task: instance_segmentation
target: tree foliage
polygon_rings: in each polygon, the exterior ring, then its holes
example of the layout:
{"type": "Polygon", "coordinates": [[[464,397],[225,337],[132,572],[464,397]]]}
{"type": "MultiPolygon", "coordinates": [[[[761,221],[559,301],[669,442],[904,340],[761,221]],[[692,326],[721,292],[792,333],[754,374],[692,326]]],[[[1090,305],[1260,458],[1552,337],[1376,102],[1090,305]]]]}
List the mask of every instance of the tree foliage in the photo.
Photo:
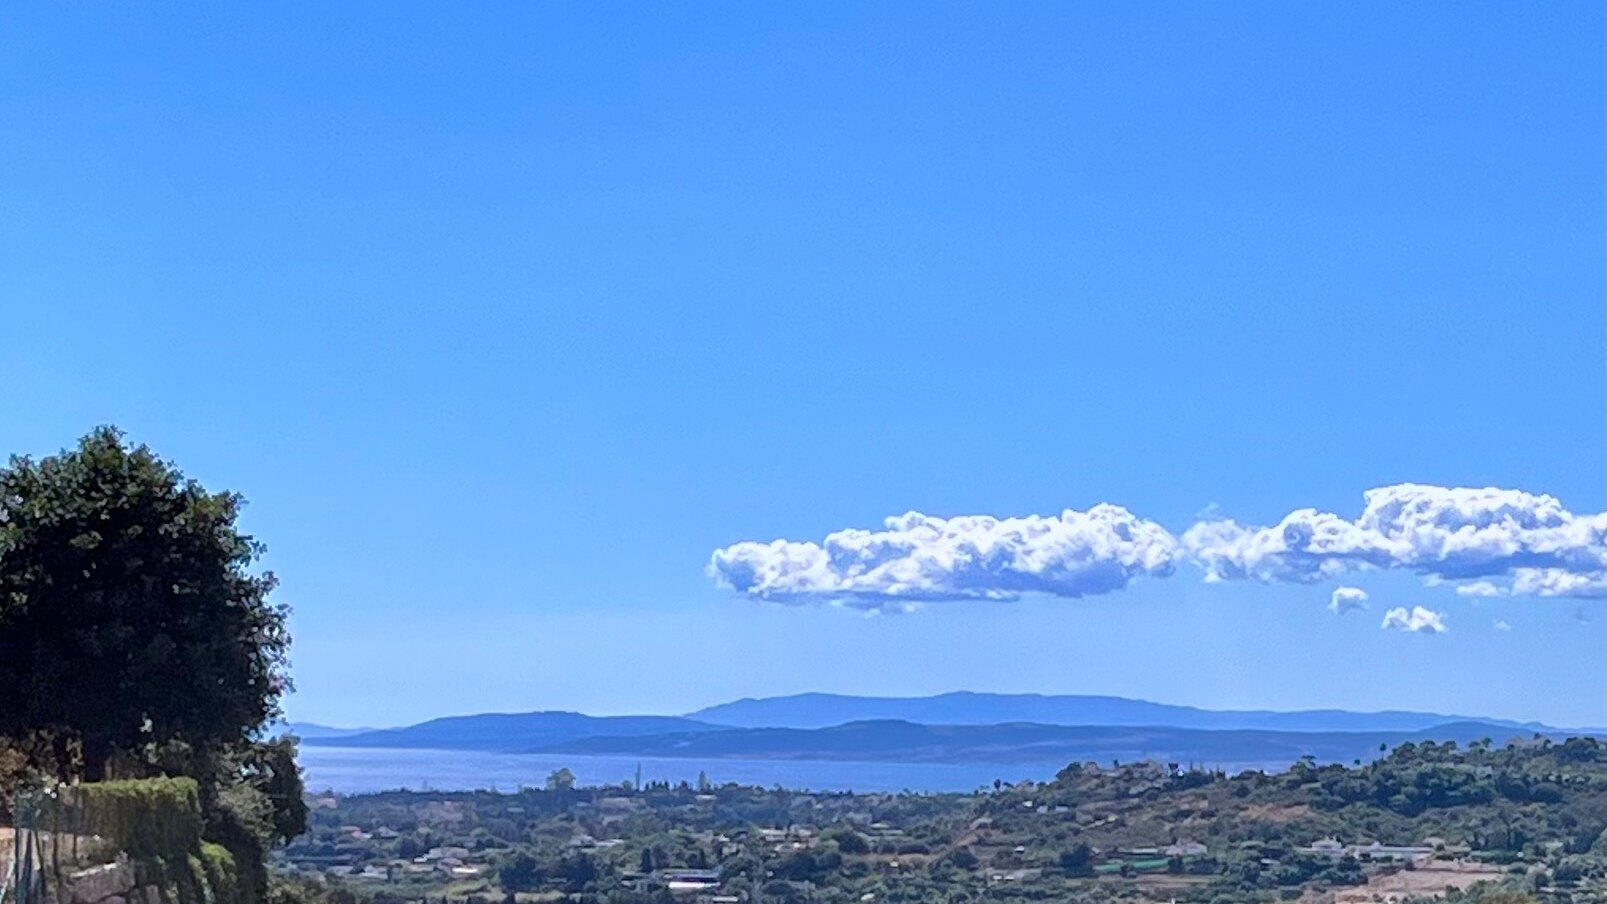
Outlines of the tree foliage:
{"type": "Polygon", "coordinates": [[[142,445],[129,445],[118,430],[103,426],[82,439],[77,447],[38,460],[16,456],[0,472],[0,688],[0,735],[19,737],[45,733],[80,744],[85,777],[100,778],[111,755],[180,741],[197,747],[243,744],[277,712],[278,699],[288,687],[286,611],[268,600],[276,581],[270,572],[252,572],[263,546],[235,524],[244,500],[235,493],[210,492],[142,445]]]}
{"type": "Polygon", "coordinates": [[[498,876],[502,888],[511,891],[530,891],[537,888],[544,875],[538,862],[528,851],[519,851],[501,865],[498,876]]]}

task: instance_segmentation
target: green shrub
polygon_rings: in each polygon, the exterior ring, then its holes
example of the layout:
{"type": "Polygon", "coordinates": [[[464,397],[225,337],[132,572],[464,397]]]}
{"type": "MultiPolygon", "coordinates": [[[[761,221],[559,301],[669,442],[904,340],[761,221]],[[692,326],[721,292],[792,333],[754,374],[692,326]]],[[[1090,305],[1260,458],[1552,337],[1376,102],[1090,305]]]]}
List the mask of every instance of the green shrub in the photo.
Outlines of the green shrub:
{"type": "Polygon", "coordinates": [[[827,834],[827,839],[835,841],[838,845],[840,852],[847,854],[868,854],[871,849],[866,839],[856,831],[850,828],[844,828],[827,834]]]}
{"type": "Polygon", "coordinates": [[[209,893],[208,904],[241,904],[239,882],[234,856],[224,846],[211,842],[203,842],[200,848],[199,865],[209,893]]]}
{"type": "Polygon", "coordinates": [[[83,832],[108,838],[132,858],[151,857],[182,859],[196,850],[201,841],[202,821],[197,783],[192,778],[154,778],[81,784],[65,790],[62,801],[83,832]]]}
{"type": "Polygon", "coordinates": [[[155,885],[159,890],[163,904],[249,904],[242,896],[233,855],[221,845],[211,842],[201,842],[197,851],[175,857],[151,857],[134,861],[138,885],[155,885]]]}
{"type": "Polygon", "coordinates": [[[99,782],[67,786],[27,801],[19,816],[47,830],[99,836],[129,856],[139,885],[155,885],[163,889],[164,900],[176,904],[257,904],[267,881],[262,855],[271,826],[260,810],[266,810],[266,799],[252,788],[249,795],[221,794],[209,820],[203,817],[199,784],[188,776],[99,782]]]}

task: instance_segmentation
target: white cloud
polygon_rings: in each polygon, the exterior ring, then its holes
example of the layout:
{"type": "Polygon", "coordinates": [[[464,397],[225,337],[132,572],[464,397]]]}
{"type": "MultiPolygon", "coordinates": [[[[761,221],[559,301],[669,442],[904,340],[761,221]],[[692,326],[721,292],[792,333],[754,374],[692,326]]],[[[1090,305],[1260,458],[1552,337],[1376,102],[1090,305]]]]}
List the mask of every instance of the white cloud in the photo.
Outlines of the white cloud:
{"type": "Polygon", "coordinates": [[[1514,570],[1511,591],[1511,595],[1533,595],[1547,597],[1565,597],[1591,599],[1600,599],[1607,595],[1607,584],[1602,573],[1589,574],[1577,573],[1555,568],[1522,568],[1514,570]]]}
{"type": "Polygon", "coordinates": [[[1474,597],[1499,597],[1522,596],[1557,597],[1585,599],[1601,599],[1607,595],[1607,582],[1602,574],[1576,573],[1561,569],[1518,568],[1513,570],[1511,578],[1500,584],[1487,580],[1483,580],[1457,585],[1455,589],[1459,595],[1474,597]]]}
{"type": "Polygon", "coordinates": [[[1386,612],[1380,627],[1384,629],[1393,629],[1410,632],[1444,633],[1446,629],[1443,613],[1439,613],[1417,605],[1409,611],[1403,607],[1393,608],[1386,612]]]}
{"type": "Polygon", "coordinates": [[[1340,586],[1333,591],[1328,608],[1332,612],[1337,615],[1353,611],[1366,610],[1368,594],[1359,588],[1340,586]]]}
{"type": "Polygon", "coordinates": [[[1494,620],[1493,625],[1497,630],[1505,632],[1513,630],[1510,624],[1504,620],[1498,618],[1494,620]]]}
{"type": "Polygon", "coordinates": [[[1566,511],[1555,497],[1505,489],[1451,488],[1403,483],[1366,491],[1362,514],[1354,520],[1309,508],[1293,511],[1273,527],[1244,526],[1230,520],[1200,522],[1185,531],[1181,541],[1188,554],[1206,570],[1208,580],[1247,579],[1312,583],[1357,570],[1394,568],[1410,570],[1434,579],[1459,580],[1517,575],[1529,571],[1543,571],[1552,577],[1529,592],[1573,596],[1591,581],[1599,585],[1607,565],[1607,513],[1583,516],[1566,511]]]}
{"type": "MultiPolygon", "coordinates": [[[[891,611],[917,602],[967,599],[1006,600],[1033,593],[1072,598],[1117,591],[1139,576],[1168,576],[1181,561],[1199,565],[1207,582],[1251,580],[1308,584],[1366,570],[1393,569],[1417,573],[1427,584],[1452,583],[1463,597],[1534,596],[1602,599],[1607,593],[1607,513],[1580,515],[1567,511],[1555,497],[1508,489],[1399,484],[1365,491],[1361,513],[1354,520],[1312,508],[1295,510],[1271,527],[1247,526],[1206,511],[1178,539],[1155,522],[1108,503],[1055,516],[998,517],[982,514],[944,518],[913,512],[887,519],[881,530],[844,529],[817,541],[740,542],[714,551],[707,570],[717,581],[752,597],[786,603],[823,602],[868,611],[891,611]]],[[[1341,600],[1336,594],[1328,606],[1339,614],[1365,599],[1341,600]]]]}
{"type": "Polygon", "coordinates": [[[1071,598],[1123,589],[1136,576],[1166,576],[1174,570],[1178,541],[1162,527],[1114,505],[1098,505],[1085,512],[1066,510],[1058,516],[995,517],[980,515],[940,518],[914,512],[886,519],[884,530],[847,529],[829,534],[822,543],[778,540],[769,543],[743,542],[714,551],[708,570],[718,581],[750,596],[780,602],[833,602],[855,608],[881,610],[911,602],[969,599],[1008,600],[1030,592],[1071,598]]]}

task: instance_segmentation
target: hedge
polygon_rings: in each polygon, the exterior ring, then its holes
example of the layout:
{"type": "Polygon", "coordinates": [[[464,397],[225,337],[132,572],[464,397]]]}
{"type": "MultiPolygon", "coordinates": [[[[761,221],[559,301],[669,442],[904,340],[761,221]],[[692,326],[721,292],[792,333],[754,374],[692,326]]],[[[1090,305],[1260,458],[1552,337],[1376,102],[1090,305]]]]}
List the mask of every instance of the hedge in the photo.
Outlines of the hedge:
{"type": "Polygon", "coordinates": [[[198,786],[193,778],[180,777],[99,782],[72,786],[63,797],[79,832],[107,837],[132,858],[151,857],[183,859],[200,848],[203,822],[200,808],[198,786]]]}

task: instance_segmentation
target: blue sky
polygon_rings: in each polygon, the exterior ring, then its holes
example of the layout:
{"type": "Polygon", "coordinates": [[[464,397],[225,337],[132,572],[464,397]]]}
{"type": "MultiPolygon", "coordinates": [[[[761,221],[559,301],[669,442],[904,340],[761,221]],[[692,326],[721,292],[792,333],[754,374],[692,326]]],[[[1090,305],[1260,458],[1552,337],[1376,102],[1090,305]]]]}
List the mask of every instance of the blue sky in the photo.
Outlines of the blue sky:
{"type": "Polygon", "coordinates": [[[0,12],[0,450],[48,454],[100,423],[116,423],[212,486],[241,490],[295,615],[295,719],[386,725],[481,710],[680,711],[738,696],[818,690],[910,695],[954,689],[1125,694],[1204,706],[1414,708],[1601,725],[1607,668],[1601,599],[1463,596],[1402,567],[1313,582],[1205,581],[1194,563],[1107,594],[935,602],[908,616],[757,602],[705,574],[712,551],[747,541],[813,541],[898,514],[1029,516],[1115,503],[1179,536],[1203,516],[1266,526],[1303,507],[1357,518],[1367,489],[1405,483],[1547,492],[1580,517],[1604,511],[1602,9],[1585,4],[1461,6],[1453,19],[1435,4],[692,4],[353,4],[260,7],[43,5],[0,12]],[[1445,614],[1446,633],[1381,630],[1385,610],[1421,606],[1445,614]],[[1337,585],[1364,588],[1371,609],[1337,616],[1325,607],[1337,585]]]}

